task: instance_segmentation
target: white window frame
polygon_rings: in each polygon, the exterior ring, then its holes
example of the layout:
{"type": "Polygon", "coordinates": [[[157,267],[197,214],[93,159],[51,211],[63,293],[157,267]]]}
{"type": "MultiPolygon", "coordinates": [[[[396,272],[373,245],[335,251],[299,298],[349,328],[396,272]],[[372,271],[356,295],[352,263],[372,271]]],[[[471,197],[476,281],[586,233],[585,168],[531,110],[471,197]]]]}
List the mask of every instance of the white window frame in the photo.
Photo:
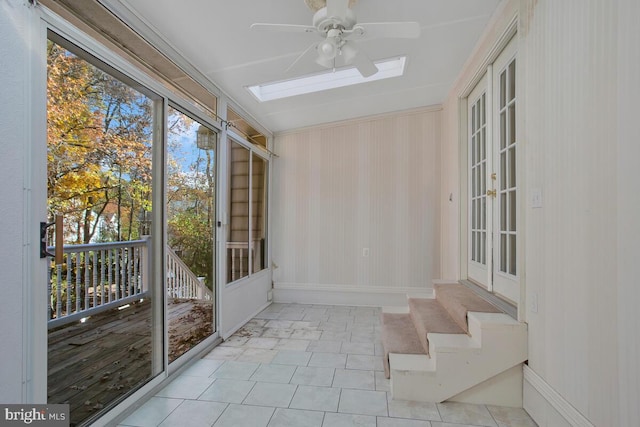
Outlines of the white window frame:
{"type": "MultiPolygon", "coordinates": [[[[221,144],[225,152],[224,160],[225,170],[220,172],[224,174],[224,182],[225,192],[223,204],[224,204],[224,211],[221,215],[222,221],[222,225],[228,228],[222,234],[220,241],[222,248],[222,252],[220,260],[224,265],[221,272],[223,278],[223,282],[227,288],[235,286],[264,273],[265,271],[270,270],[270,240],[269,236],[270,230],[270,211],[271,189],[271,154],[262,147],[248,141],[244,136],[230,128],[226,129],[220,140],[225,142],[221,144]],[[229,176],[230,171],[228,157],[230,155],[228,147],[228,141],[238,144],[249,151],[249,189],[251,189],[253,176],[252,172],[253,162],[253,153],[266,162],[267,168],[267,203],[264,208],[265,209],[267,234],[267,246],[265,249],[266,263],[266,267],[255,273],[249,268],[248,274],[236,280],[227,283],[228,259],[226,245],[228,239],[230,223],[231,207],[229,196],[230,187],[229,176]]],[[[249,199],[248,203],[249,209],[249,248],[253,237],[252,225],[251,221],[253,205],[252,200],[252,191],[249,191],[249,199]]],[[[253,267],[252,261],[252,254],[249,250],[248,261],[248,267],[253,267]]]]}
{"type": "MultiPolygon", "coordinates": [[[[163,167],[159,167],[161,175],[162,191],[154,190],[154,202],[166,207],[166,163],[166,144],[167,108],[170,103],[217,131],[219,136],[224,133],[223,127],[216,121],[201,107],[179,94],[170,90],[164,85],[106,47],[51,10],[39,5],[35,12],[39,17],[39,27],[34,30],[34,39],[31,46],[46,53],[47,33],[51,31],[119,73],[139,83],[159,97],[158,102],[162,103],[161,123],[155,123],[155,132],[161,132],[161,142],[155,144],[154,149],[159,150],[160,162],[163,167]]],[[[163,331],[162,370],[159,374],[99,418],[91,422],[96,426],[107,425],[119,419],[128,410],[154,390],[169,382],[169,377],[200,352],[220,341],[220,286],[218,281],[216,288],[216,332],[168,366],[168,322],[166,314],[166,300],[162,295],[163,302],[157,309],[163,310],[162,315],[163,331]]],[[[46,366],[46,344],[43,349],[37,351],[26,370],[31,372],[32,383],[26,393],[36,396],[46,395],[47,371],[40,367],[46,366]]],[[[37,72],[33,74],[33,103],[38,106],[46,96],[46,63],[42,58],[37,72]]],[[[34,343],[46,343],[48,332],[46,327],[38,326],[41,322],[30,322],[30,330],[25,333],[31,336],[34,343]]],[[[162,243],[166,242],[165,211],[159,217],[154,234],[162,237],[162,243]]],[[[34,308],[45,306],[46,297],[41,302],[41,294],[32,294],[28,305],[34,308]]],[[[43,265],[34,263],[31,274],[34,278],[47,276],[43,265]]],[[[155,264],[154,276],[164,278],[165,265],[162,261],[155,264]]],[[[35,135],[46,135],[46,119],[33,131],[35,135]]],[[[156,257],[164,261],[162,245],[155,245],[161,249],[156,257]]],[[[46,317],[46,307],[41,315],[37,314],[33,318],[46,317]]],[[[34,144],[33,150],[40,150],[40,144],[34,144]]],[[[46,188],[41,190],[46,198],[46,188]]],[[[216,95],[220,104],[220,94],[216,95]]]]}

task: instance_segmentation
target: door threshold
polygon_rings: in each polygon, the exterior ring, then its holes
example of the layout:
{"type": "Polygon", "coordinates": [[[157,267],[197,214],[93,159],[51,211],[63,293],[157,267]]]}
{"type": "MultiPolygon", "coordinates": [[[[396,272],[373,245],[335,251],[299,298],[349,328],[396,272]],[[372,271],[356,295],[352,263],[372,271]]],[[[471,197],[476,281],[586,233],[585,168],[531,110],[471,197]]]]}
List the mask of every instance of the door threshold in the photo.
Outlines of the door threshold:
{"type": "Polygon", "coordinates": [[[510,303],[490,292],[486,289],[469,280],[465,279],[466,280],[460,280],[459,282],[470,289],[478,295],[492,304],[517,321],[517,306],[510,303]]]}

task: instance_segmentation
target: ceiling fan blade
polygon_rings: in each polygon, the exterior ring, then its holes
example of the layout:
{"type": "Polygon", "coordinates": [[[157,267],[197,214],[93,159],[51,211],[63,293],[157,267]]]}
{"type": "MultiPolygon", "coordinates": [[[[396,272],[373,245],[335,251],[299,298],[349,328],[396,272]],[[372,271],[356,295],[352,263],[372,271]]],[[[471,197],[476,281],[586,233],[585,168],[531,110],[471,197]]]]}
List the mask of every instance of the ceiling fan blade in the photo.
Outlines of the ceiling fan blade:
{"type": "Polygon", "coordinates": [[[317,32],[316,28],[312,26],[305,25],[283,24],[259,23],[253,23],[249,28],[253,30],[275,32],[279,32],[312,33],[317,32]]]}
{"type": "Polygon", "coordinates": [[[420,25],[416,22],[386,22],[382,23],[363,23],[355,25],[350,38],[358,39],[367,38],[365,39],[382,38],[418,38],[420,35],[420,25]]]}
{"type": "Polygon", "coordinates": [[[377,67],[362,51],[358,51],[353,61],[353,64],[358,70],[363,77],[369,77],[375,74],[379,71],[377,67]]]}
{"type": "Polygon", "coordinates": [[[327,7],[327,18],[334,17],[342,20],[347,16],[347,12],[349,0],[326,0],[327,7]]]}
{"type": "Polygon", "coordinates": [[[316,49],[318,44],[317,42],[312,44],[302,53],[295,60],[285,71],[285,73],[287,73],[294,69],[296,65],[303,61],[303,59],[314,56],[316,53],[316,49]]]}

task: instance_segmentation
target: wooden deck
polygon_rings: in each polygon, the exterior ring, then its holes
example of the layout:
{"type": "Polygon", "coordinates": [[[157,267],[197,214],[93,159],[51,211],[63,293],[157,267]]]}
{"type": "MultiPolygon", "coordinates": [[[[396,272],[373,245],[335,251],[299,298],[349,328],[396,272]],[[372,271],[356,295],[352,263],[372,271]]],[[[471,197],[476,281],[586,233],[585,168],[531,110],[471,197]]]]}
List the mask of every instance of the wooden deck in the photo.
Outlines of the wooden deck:
{"type": "MultiPolygon", "coordinates": [[[[92,316],[85,323],[75,322],[49,331],[48,342],[48,403],[69,403],[71,410],[71,425],[77,425],[117,402],[153,377],[151,361],[151,302],[147,301],[134,303],[122,310],[115,309],[92,316]]],[[[213,310],[211,301],[175,300],[168,303],[170,361],[174,360],[213,332],[212,324],[213,310]]]]}

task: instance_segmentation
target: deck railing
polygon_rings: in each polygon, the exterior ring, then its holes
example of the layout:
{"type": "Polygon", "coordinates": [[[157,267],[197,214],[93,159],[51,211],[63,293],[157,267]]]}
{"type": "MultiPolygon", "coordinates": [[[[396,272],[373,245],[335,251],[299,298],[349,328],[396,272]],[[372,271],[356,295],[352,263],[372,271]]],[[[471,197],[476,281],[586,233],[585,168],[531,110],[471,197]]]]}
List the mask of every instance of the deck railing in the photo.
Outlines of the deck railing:
{"type": "MultiPolygon", "coordinates": [[[[63,262],[57,265],[52,262],[48,279],[49,302],[48,306],[49,327],[53,327],[85,317],[95,313],[145,297],[148,290],[148,268],[149,238],[141,240],[91,244],[69,245],[63,247],[63,262]]],[[[52,247],[48,252],[53,253],[56,249],[52,247]]]]}
{"type": "Polygon", "coordinates": [[[167,296],[175,298],[192,299],[209,300],[213,300],[213,293],[189,268],[178,256],[171,248],[167,246],[167,296]]]}
{"type": "MultiPolygon", "coordinates": [[[[48,273],[48,323],[50,328],[58,326],[87,317],[102,311],[115,308],[148,296],[150,240],[148,237],[140,240],[64,246],[62,263],[56,264],[52,261],[48,273]]],[[[167,295],[172,297],[213,300],[213,294],[189,269],[175,254],[171,248],[167,247],[167,295]]],[[[55,253],[55,247],[48,247],[49,253],[55,253]]]]}

